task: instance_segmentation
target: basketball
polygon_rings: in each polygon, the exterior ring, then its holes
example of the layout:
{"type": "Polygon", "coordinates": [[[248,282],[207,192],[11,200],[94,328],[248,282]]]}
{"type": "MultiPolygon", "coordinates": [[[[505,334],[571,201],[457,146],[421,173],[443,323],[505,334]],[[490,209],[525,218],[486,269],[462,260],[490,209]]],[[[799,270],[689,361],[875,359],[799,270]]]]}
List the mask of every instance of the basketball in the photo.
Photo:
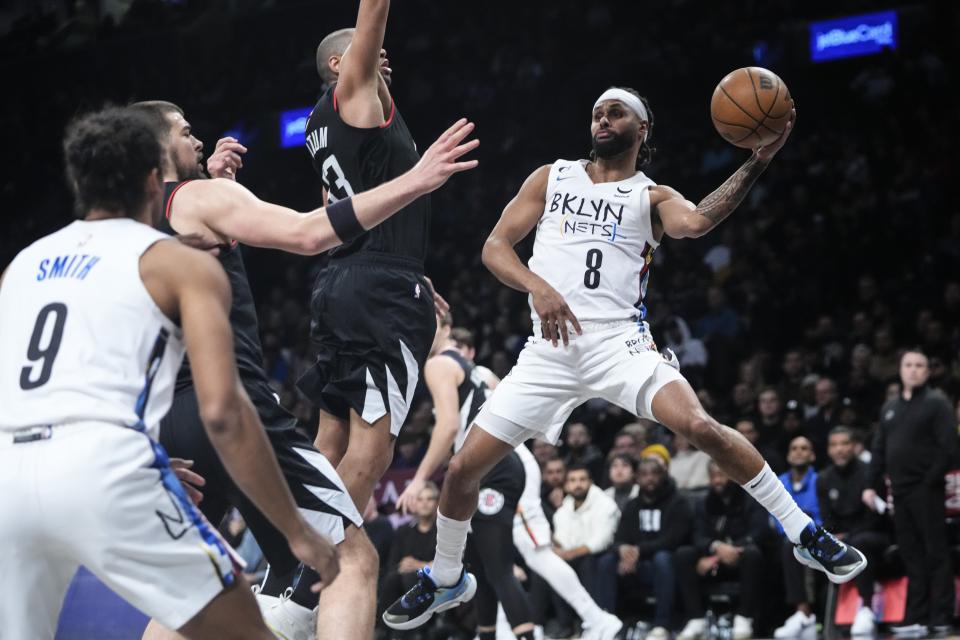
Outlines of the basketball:
{"type": "Polygon", "coordinates": [[[735,70],[724,77],[714,90],[711,102],[711,116],[714,126],[723,138],[736,146],[749,149],[772,143],[782,134],[789,119],[793,103],[788,88],[775,73],[760,67],[746,67],[735,70]]]}

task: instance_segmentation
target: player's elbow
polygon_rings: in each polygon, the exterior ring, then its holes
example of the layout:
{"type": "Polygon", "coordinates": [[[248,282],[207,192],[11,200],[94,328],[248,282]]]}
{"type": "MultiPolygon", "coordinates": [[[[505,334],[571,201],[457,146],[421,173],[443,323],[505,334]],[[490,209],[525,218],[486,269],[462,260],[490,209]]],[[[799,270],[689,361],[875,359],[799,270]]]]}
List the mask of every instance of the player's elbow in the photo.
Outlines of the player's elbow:
{"type": "Polygon", "coordinates": [[[312,214],[305,214],[291,233],[290,251],[302,255],[316,255],[342,243],[330,227],[319,224],[319,218],[312,214]]]}
{"type": "Polygon", "coordinates": [[[699,215],[689,217],[681,232],[681,237],[686,238],[699,238],[707,234],[713,228],[714,224],[704,216],[699,215]]]}
{"type": "Polygon", "coordinates": [[[230,435],[239,425],[239,405],[240,399],[233,394],[225,393],[217,397],[202,399],[200,406],[200,416],[209,434],[213,437],[221,437],[230,435]]]}
{"type": "Polygon", "coordinates": [[[340,241],[335,236],[331,238],[323,234],[313,233],[308,233],[297,239],[293,252],[303,255],[316,255],[321,253],[332,247],[340,244],[340,241]]]}
{"type": "Polygon", "coordinates": [[[498,236],[491,235],[486,241],[482,249],[481,255],[481,259],[484,266],[489,269],[492,269],[495,265],[499,254],[502,249],[503,241],[498,236]]]}

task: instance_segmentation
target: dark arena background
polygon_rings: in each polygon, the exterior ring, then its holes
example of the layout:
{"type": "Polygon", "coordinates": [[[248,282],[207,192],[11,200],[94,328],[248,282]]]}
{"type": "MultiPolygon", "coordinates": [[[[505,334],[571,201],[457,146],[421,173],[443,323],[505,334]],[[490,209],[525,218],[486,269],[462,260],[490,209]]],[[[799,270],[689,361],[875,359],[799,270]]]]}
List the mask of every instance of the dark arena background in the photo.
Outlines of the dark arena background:
{"type": "MultiPolygon", "coordinates": [[[[592,103],[610,85],[633,87],[648,99],[655,114],[653,162],[643,172],[696,203],[722,183],[750,154],[723,141],[710,122],[710,97],[721,77],[742,66],[768,67],[788,84],[798,116],[790,139],[734,214],[703,239],[665,242],[655,254],[645,307],[658,347],[671,347],[708,412],[751,438],[771,464],[798,491],[808,469],[822,473],[834,464],[827,436],[835,426],[849,427],[858,459],[868,463],[884,402],[900,394],[899,361],[904,349],[921,349],[929,360],[929,385],[950,398],[954,427],[960,420],[960,175],[957,170],[960,4],[950,2],[735,0],[723,3],[692,0],[493,2],[476,3],[397,0],[391,7],[384,45],[393,70],[392,92],[421,151],[459,116],[477,123],[479,169],[455,176],[435,194],[427,274],[452,307],[454,325],[474,332],[477,362],[506,377],[531,332],[527,296],[501,285],[480,262],[482,245],[504,208],[533,169],[558,159],[587,158],[592,103]],[[797,435],[810,439],[816,460],[799,463],[789,445],[797,435]]],[[[322,91],[314,56],[320,37],[356,22],[357,1],[150,0],[8,1],[0,9],[0,64],[5,88],[0,110],[4,152],[0,192],[0,268],[31,242],[72,221],[72,205],[60,148],[64,127],[73,116],[106,105],[161,98],[181,105],[208,155],[219,137],[232,135],[249,148],[236,179],[260,197],[304,212],[321,205],[321,184],[302,141],[304,121],[322,91]]],[[[855,585],[831,586],[820,574],[804,576],[799,600],[783,571],[782,535],[772,523],[755,542],[764,557],[752,637],[802,637],[777,631],[800,609],[816,616],[815,635],[846,636],[862,607],[872,608],[878,635],[903,622],[908,585],[904,558],[888,510],[870,521],[888,541],[877,557],[873,602],[861,603],[855,585]]],[[[587,425],[587,442],[568,427],[558,447],[533,446],[544,472],[543,502],[550,512],[562,504],[564,477],[546,473],[550,460],[588,464],[594,485],[628,495],[633,485],[610,479],[611,455],[662,456],[696,520],[711,504],[711,485],[686,474],[706,462],[664,428],[598,400],[577,409],[569,423],[587,425]]],[[[267,371],[283,403],[316,431],[316,409],[295,390],[295,379],[312,362],[309,305],[311,285],[326,260],[244,247],[243,252],[256,300],[267,371]]],[[[65,602],[57,638],[139,638],[146,619],[81,570],[65,602]]],[[[429,392],[420,387],[375,500],[383,534],[381,573],[391,573],[391,532],[407,525],[392,506],[422,457],[434,422],[429,392]]],[[[736,575],[717,578],[707,569],[704,590],[707,623],[699,637],[729,638],[744,588],[736,575]]],[[[619,638],[666,638],[650,632],[656,597],[651,588],[620,576],[613,612],[626,622],[619,638]]],[[[554,594],[529,571],[523,581],[547,638],[579,638],[577,625],[554,594]]],[[[468,605],[416,633],[377,629],[378,638],[474,638],[468,605]]],[[[947,529],[954,574],[960,578],[960,462],[958,457],[945,477],[947,529]]],[[[681,579],[677,584],[668,631],[678,638],[693,615],[686,607],[681,579]]],[[[244,543],[244,524],[233,518],[221,526],[230,542],[244,543]]],[[[825,488],[808,496],[820,513],[835,496],[825,488]]],[[[834,514],[834,526],[860,527],[857,517],[834,514]]],[[[680,544],[696,547],[701,531],[693,524],[680,544]]],[[[532,233],[519,250],[525,259],[532,248],[532,233]]]]}

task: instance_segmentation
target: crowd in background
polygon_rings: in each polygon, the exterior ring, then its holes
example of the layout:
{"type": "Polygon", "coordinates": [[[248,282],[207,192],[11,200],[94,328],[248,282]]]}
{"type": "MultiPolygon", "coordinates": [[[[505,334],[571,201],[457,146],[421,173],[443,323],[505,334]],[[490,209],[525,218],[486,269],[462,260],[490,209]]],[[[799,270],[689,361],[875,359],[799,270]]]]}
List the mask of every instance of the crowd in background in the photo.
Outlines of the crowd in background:
{"type": "MultiPolygon", "coordinates": [[[[901,6],[901,51],[821,65],[807,62],[805,21],[889,5],[857,0],[805,3],[800,15],[790,2],[746,2],[733,17],[723,3],[693,3],[682,0],[613,4],[564,1],[483,8],[470,21],[445,3],[396,3],[386,36],[397,103],[421,147],[462,114],[478,122],[480,169],[454,179],[436,194],[428,274],[452,306],[455,323],[474,332],[478,362],[504,377],[531,331],[526,297],[498,283],[480,264],[480,248],[503,207],[532,170],[559,157],[587,156],[590,105],[608,84],[631,85],[652,101],[655,156],[646,173],[697,201],[721,183],[747,157],[712,131],[707,109],[713,85],[732,68],[758,63],[776,70],[790,87],[799,114],[794,134],[738,210],[704,240],[667,241],[656,251],[646,306],[656,344],[672,349],[708,411],[755,443],[777,473],[837,466],[832,437],[848,438],[853,456],[867,464],[884,402],[900,394],[898,364],[904,348],[920,347],[929,358],[930,386],[943,392],[960,415],[960,210],[956,198],[956,135],[960,114],[955,95],[956,44],[949,31],[960,25],[956,7],[918,3],[901,6]]],[[[58,135],[71,115],[107,100],[168,99],[180,104],[209,153],[218,137],[229,131],[250,149],[238,179],[260,196],[306,210],[318,205],[321,190],[304,148],[278,149],[277,111],[312,105],[321,90],[312,55],[320,36],[354,22],[355,3],[137,1],[126,11],[108,11],[110,3],[41,2],[6,26],[0,49],[10,92],[0,106],[8,153],[0,184],[4,230],[0,237],[0,266],[27,243],[70,220],[70,201],[63,177],[58,135]]],[[[742,511],[744,562],[781,562],[777,532],[747,504],[730,506],[726,485],[703,455],[661,428],[598,400],[576,411],[557,452],[542,443],[532,445],[544,470],[544,503],[560,513],[571,499],[570,473],[582,473],[625,514],[642,493],[673,501],[675,492],[696,492],[676,503],[674,541],[682,571],[667,567],[656,551],[638,558],[683,587],[671,603],[661,597],[647,621],[675,629],[703,614],[691,595],[691,575],[721,572],[728,550],[705,548],[702,529],[720,503],[742,511]],[[640,461],[642,451],[662,461],[662,467],[640,461]]],[[[256,295],[267,369],[285,404],[315,430],[314,409],[294,391],[296,378],[310,362],[308,289],[324,261],[247,249],[245,256],[256,295]]],[[[765,571],[740,598],[742,618],[755,618],[754,629],[774,629],[793,609],[813,611],[823,594],[797,592],[782,574],[765,571]]],[[[433,421],[429,396],[422,388],[398,443],[394,467],[413,468],[420,460],[433,421]]],[[[625,589],[598,583],[591,585],[595,598],[634,610],[624,598],[644,590],[640,583],[625,589]]],[[[391,552],[384,561],[385,581],[394,591],[402,581],[390,575],[424,560],[391,552]]],[[[540,608],[561,626],[573,624],[568,612],[545,597],[540,608]]],[[[634,532],[617,530],[609,541],[644,548],[634,532]]],[[[625,577],[629,558],[608,561],[625,577]]]]}

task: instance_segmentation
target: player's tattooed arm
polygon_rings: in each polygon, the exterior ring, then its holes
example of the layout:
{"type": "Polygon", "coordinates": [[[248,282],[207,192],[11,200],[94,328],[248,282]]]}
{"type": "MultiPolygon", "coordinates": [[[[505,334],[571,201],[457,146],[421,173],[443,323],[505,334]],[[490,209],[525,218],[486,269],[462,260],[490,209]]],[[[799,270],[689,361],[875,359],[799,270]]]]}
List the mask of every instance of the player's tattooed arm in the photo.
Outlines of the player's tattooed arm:
{"type": "Polygon", "coordinates": [[[758,160],[754,154],[729,178],[715,190],[695,205],[673,189],[664,185],[658,185],[650,189],[651,204],[654,214],[653,219],[655,231],[673,238],[701,237],[718,225],[732,213],[742,201],[754,183],[766,167],[769,161],[758,160]]]}
{"type": "Polygon", "coordinates": [[[753,185],[769,164],[769,161],[760,160],[756,155],[752,155],[745,163],[719,187],[700,201],[695,209],[696,213],[706,218],[714,227],[731,214],[743,200],[753,185]]]}
{"type": "Polygon", "coordinates": [[[774,142],[765,146],[756,148],[750,158],[729,178],[715,190],[695,205],[673,189],[664,185],[658,185],[650,189],[650,193],[654,231],[658,238],[664,234],[673,238],[700,237],[714,228],[731,214],[743,200],[754,183],[766,168],[770,161],[783,146],[793,129],[797,113],[792,109],[790,118],[782,135],[774,142]]]}

